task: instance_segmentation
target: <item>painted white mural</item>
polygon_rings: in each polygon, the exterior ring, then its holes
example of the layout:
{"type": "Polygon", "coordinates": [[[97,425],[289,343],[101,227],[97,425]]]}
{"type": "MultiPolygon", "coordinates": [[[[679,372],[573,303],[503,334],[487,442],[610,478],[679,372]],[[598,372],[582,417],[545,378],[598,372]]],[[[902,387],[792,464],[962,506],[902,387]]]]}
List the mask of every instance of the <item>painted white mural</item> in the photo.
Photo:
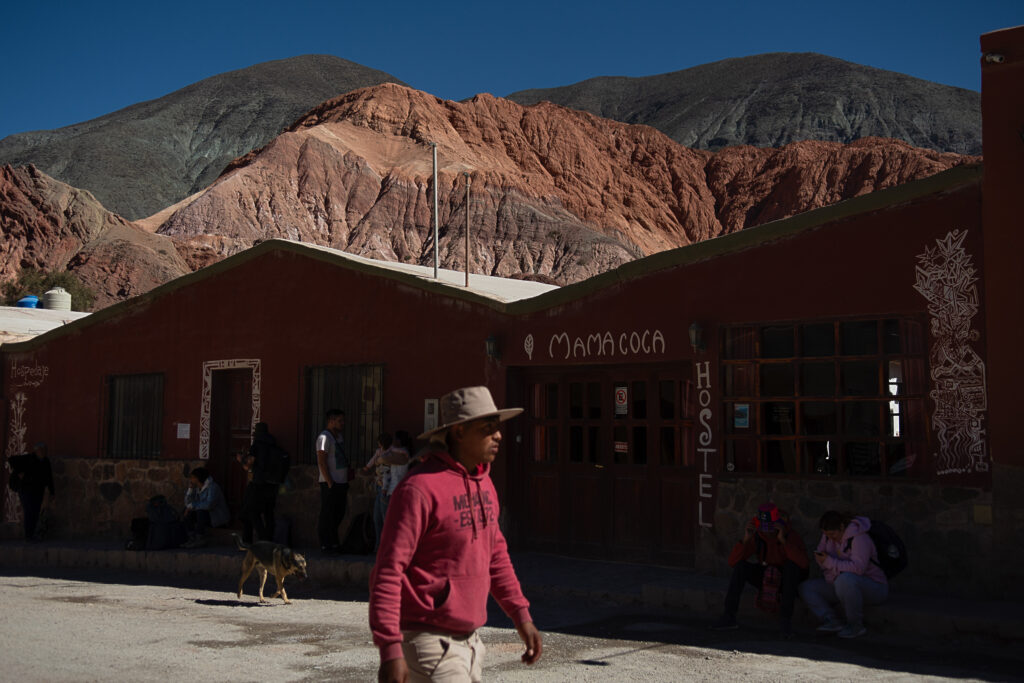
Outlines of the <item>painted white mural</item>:
{"type": "Polygon", "coordinates": [[[260,421],[261,389],[261,361],[257,359],[235,359],[231,360],[208,361],[203,363],[203,378],[200,420],[199,458],[204,460],[209,459],[210,433],[210,424],[213,378],[212,373],[217,370],[248,368],[252,370],[252,429],[260,421]]]}
{"type": "Polygon", "coordinates": [[[977,288],[978,274],[971,255],[963,247],[968,231],[953,230],[917,257],[915,289],[927,300],[931,331],[930,370],[932,387],[930,395],[935,405],[933,424],[939,444],[939,452],[935,455],[937,474],[988,472],[990,466],[983,424],[987,407],[985,364],[970,344],[979,339],[979,332],[972,327],[972,321],[979,309],[979,298],[977,288]]]}
{"type": "MultiPolygon", "coordinates": [[[[27,397],[24,392],[17,392],[11,401],[10,408],[10,422],[8,432],[8,440],[5,453],[7,458],[24,453],[29,449],[25,439],[27,427],[24,420],[27,397]]],[[[3,512],[3,521],[16,522],[21,520],[21,511],[17,496],[12,492],[8,491],[5,500],[3,512]]],[[[10,473],[9,464],[5,462],[8,477],[10,473]]]]}

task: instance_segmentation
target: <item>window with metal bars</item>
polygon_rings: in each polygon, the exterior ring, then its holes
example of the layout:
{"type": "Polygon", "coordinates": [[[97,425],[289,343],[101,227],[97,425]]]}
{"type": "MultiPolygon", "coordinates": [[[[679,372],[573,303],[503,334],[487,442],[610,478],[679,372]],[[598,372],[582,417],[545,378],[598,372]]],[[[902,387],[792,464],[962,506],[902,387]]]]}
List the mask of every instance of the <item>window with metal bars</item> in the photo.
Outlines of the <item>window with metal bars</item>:
{"type": "Polygon", "coordinates": [[[382,430],[382,409],[383,365],[366,365],[326,366],[308,367],[305,372],[305,444],[298,462],[315,463],[314,445],[316,438],[326,427],[325,416],[327,411],[336,408],[344,411],[346,415],[344,441],[350,464],[354,467],[367,463],[376,447],[378,437],[382,430]]]}
{"type": "Polygon", "coordinates": [[[915,319],[889,318],[868,320],[823,321],[731,326],[722,329],[722,394],[724,398],[724,460],[726,471],[802,475],[841,476],[908,476],[921,471],[926,438],[927,369],[924,352],[924,325],[915,319]]]}
{"type": "Polygon", "coordinates": [[[163,396],[164,374],[135,374],[108,377],[107,444],[107,457],[119,459],[155,459],[160,457],[162,450],[163,396]]]}

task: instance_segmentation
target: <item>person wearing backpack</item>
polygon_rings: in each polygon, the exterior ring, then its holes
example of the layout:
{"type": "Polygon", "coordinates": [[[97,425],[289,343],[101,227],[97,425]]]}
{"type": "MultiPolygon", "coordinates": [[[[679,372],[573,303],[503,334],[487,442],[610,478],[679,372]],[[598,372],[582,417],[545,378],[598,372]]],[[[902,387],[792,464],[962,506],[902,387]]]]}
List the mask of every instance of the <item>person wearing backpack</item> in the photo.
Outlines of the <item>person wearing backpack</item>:
{"type": "Polygon", "coordinates": [[[822,623],[817,630],[821,632],[836,633],[843,638],[855,638],[867,633],[863,623],[864,604],[880,605],[888,596],[888,583],[886,575],[879,563],[875,544],[870,535],[871,523],[869,518],[831,510],[824,513],[820,520],[822,535],[814,555],[824,577],[804,581],[799,588],[800,595],[812,612],[822,623]],[[845,624],[839,619],[832,606],[837,603],[842,605],[846,620],[845,624]]]}
{"type": "Polygon", "coordinates": [[[290,458],[287,452],[278,445],[274,436],[270,434],[267,422],[260,422],[255,425],[252,442],[248,455],[240,454],[236,457],[249,474],[250,479],[245,491],[242,508],[240,515],[243,523],[243,541],[250,545],[254,539],[254,530],[260,541],[270,541],[274,539],[275,527],[275,506],[280,485],[285,481],[290,463],[290,458]]]}

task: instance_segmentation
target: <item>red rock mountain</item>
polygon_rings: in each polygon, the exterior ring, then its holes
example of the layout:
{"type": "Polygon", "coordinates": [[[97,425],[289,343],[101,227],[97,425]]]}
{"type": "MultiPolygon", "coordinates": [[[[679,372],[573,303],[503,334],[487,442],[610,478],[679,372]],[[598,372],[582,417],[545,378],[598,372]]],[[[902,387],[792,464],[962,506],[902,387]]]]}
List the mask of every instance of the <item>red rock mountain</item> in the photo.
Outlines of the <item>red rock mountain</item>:
{"type": "Polygon", "coordinates": [[[472,237],[471,266],[474,272],[570,283],[600,273],[637,257],[699,241],[931,175],[978,158],[930,151],[889,139],[867,138],[851,144],[801,141],[776,150],[734,146],[715,153],[685,148],[651,127],[623,124],[548,103],[525,106],[484,94],[458,104],[398,85],[386,84],[351,92],[321,104],[266,146],[235,161],[210,187],[147,219],[132,224],[102,209],[89,194],[63,185],[30,168],[4,169],[0,190],[5,278],[24,265],[72,268],[101,293],[98,305],[139,293],[173,277],[231,255],[263,239],[279,237],[324,245],[375,258],[432,264],[432,191],[430,142],[437,143],[441,262],[444,267],[464,267],[465,173],[472,179],[469,212],[472,237]]]}
{"type": "Polygon", "coordinates": [[[107,210],[87,191],[77,189],[55,180],[31,166],[14,168],[3,165],[0,172],[0,280],[14,279],[22,268],[30,267],[41,270],[71,270],[97,295],[93,306],[97,309],[145,292],[167,281],[190,272],[189,266],[179,255],[172,240],[164,236],[151,234],[107,210]]]}
{"type": "Polygon", "coordinates": [[[429,262],[431,255],[431,142],[437,143],[442,264],[461,269],[464,258],[465,172],[471,175],[470,215],[473,271],[505,276],[541,275],[563,283],[577,281],[641,256],[695,242],[934,174],[977,158],[918,149],[899,141],[870,138],[851,143],[799,142],[780,149],[730,148],[714,153],[683,147],[650,127],[623,124],[548,103],[526,107],[484,94],[458,104],[392,83],[355,91],[323,103],[264,148],[239,159],[210,188],[188,200],[158,227],[161,234],[207,242],[224,256],[269,236],[297,239],[383,259],[429,262]]]}

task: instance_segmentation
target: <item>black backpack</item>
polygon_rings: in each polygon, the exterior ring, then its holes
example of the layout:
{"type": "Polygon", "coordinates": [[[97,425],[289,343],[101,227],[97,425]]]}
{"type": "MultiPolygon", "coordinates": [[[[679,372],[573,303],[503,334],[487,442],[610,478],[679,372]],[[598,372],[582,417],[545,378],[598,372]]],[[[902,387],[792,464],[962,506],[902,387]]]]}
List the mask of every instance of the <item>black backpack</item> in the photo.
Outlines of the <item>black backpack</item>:
{"type": "Polygon", "coordinates": [[[290,467],[290,456],[288,452],[276,444],[265,444],[263,448],[263,467],[261,472],[257,473],[256,480],[262,483],[283,484],[287,477],[290,467]]]}
{"type": "MultiPolygon", "coordinates": [[[[908,564],[908,557],[905,544],[896,532],[887,523],[877,520],[870,520],[870,527],[868,534],[875,545],[878,559],[876,563],[883,571],[887,578],[892,578],[905,569],[908,564]]],[[[853,538],[847,540],[846,549],[848,553],[853,538]]]]}

